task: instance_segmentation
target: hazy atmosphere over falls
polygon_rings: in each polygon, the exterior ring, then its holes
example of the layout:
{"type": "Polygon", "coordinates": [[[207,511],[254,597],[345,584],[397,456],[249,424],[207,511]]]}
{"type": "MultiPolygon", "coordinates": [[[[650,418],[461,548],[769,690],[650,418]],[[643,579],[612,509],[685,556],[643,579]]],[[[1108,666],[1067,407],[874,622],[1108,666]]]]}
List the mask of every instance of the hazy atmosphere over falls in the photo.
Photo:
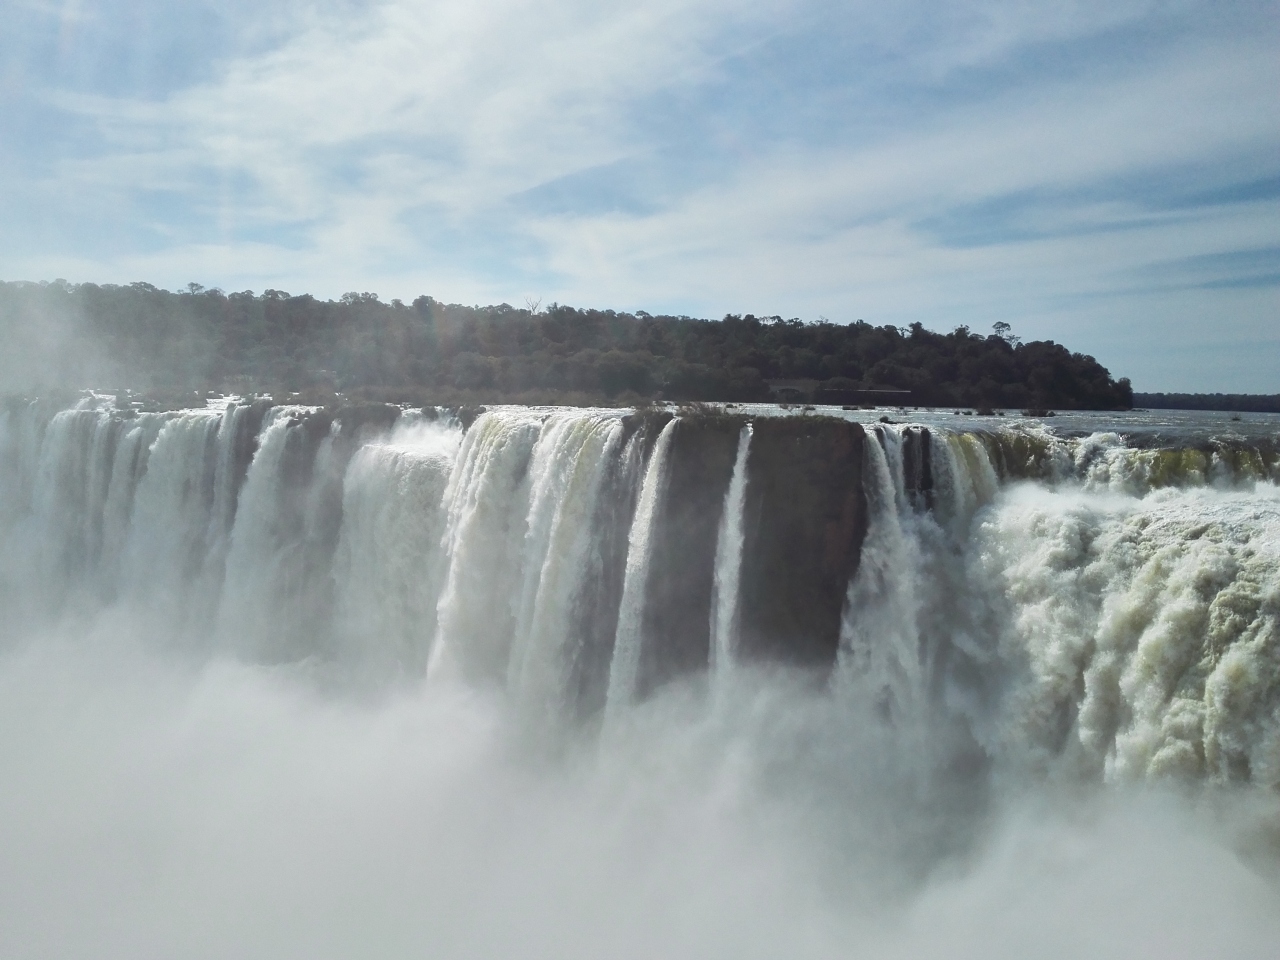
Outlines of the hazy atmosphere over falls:
{"type": "Polygon", "coordinates": [[[0,960],[1079,960],[1276,960],[1280,926],[1280,20],[1275,0],[635,0],[0,0],[0,960]]]}
{"type": "Polygon", "coordinates": [[[0,409],[0,951],[7,958],[261,957],[265,958],[738,957],[1272,957],[1280,926],[1280,457],[1275,415],[1142,411],[969,418],[921,410],[906,424],[873,410],[830,408],[827,416],[765,404],[599,409],[504,406],[469,413],[368,404],[322,408],[225,399],[185,410],[90,395],[74,401],[8,399],[0,409]]]}
{"type": "Polygon", "coordinates": [[[410,0],[247,3],[242,0],[54,2],[4,0],[0,58],[0,272],[3,280],[148,281],[175,290],[192,281],[229,290],[273,288],[334,298],[351,289],[461,303],[542,302],[711,317],[735,313],[982,330],[1009,321],[1024,338],[1065,341],[1147,391],[1276,392],[1280,153],[1278,22],[1268,2],[914,2],[892,6],[805,0],[664,0],[621,8],[575,1],[450,4],[410,0]]]}

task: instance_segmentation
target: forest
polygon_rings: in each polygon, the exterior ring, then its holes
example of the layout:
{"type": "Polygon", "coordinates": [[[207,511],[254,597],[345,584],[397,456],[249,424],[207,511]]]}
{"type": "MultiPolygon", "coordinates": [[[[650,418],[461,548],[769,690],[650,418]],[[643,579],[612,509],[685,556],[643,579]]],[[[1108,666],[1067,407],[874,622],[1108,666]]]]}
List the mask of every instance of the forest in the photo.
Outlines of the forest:
{"type": "Polygon", "coordinates": [[[961,326],[944,335],[914,324],[907,328],[737,315],[715,320],[539,305],[463,306],[420,296],[410,304],[369,293],[349,293],[335,301],[277,291],[227,293],[193,284],[176,293],[145,283],[121,285],[58,282],[0,282],[0,332],[9,348],[0,364],[0,385],[9,391],[55,385],[117,390],[346,395],[363,399],[442,404],[488,402],[633,404],[647,400],[704,401],[767,401],[778,397],[818,402],[855,402],[881,396],[904,405],[1010,408],[1129,409],[1134,399],[1128,379],[1116,379],[1094,359],[1052,341],[1023,342],[1002,322],[985,334],[961,326]]]}
{"type": "Polygon", "coordinates": [[[1241,412],[1263,412],[1280,413],[1280,394],[1234,394],[1145,393],[1134,395],[1134,404],[1142,408],[1241,412]]]}

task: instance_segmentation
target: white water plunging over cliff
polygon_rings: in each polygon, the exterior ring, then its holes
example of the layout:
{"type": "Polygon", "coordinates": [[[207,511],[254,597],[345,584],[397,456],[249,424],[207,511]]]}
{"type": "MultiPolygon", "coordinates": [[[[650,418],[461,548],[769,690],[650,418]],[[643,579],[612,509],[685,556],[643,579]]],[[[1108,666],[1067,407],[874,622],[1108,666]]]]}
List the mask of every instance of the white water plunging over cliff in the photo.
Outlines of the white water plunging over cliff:
{"type": "Polygon", "coordinates": [[[501,690],[531,720],[554,724],[622,714],[672,678],[771,660],[832,672],[830,696],[860,699],[892,728],[963,730],[970,749],[998,767],[1111,780],[1179,778],[1280,783],[1280,461],[1274,437],[1122,440],[1116,433],[1060,438],[1036,423],[975,431],[830,419],[587,410],[495,408],[464,425],[436,411],[403,415],[389,407],[332,412],[231,402],[209,409],[136,414],[90,398],[69,411],[12,401],[0,415],[0,587],[11,637],[66,618],[127,609],[170,645],[262,663],[306,662],[368,685],[430,676],[501,690]]]}
{"type": "Polygon", "coordinates": [[[354,453],[346,474],[343,492],[341,532],[334,559],[333,576],[337,594],[335,621],[337,632],[344,638],[343,659],[353,667],[376,673],[404,671],[411,675],[423,675],[437,630],[437,606],[447,570],[442,545],[447,523],[446,491],[462,437],[454,424],[412,423],[399,424],[388,437],[367,443],[354,453]]]}
{"type": "Polygon", "coordinates": [[[666,487],[668,455],[678,420],[673,418],[663,428],[656,441],[645,473],[629,535],[626,566],[618,618],[617,632],[611,658],[605,709],[616,712],[626,707],[634,696],[643,639],[643,611],[645,592],[650,571],[650,553],[657,505],[666,487]]]}
{"type": "Polygon", "coordinates": [[[516,594],[529,489],[528,465],[541,428],[541,416],[521,411],[483,414],[466,434],[446,493],[449,515],[444,544],[449,560],[446,584],[438,606],[439,625],[430,671],[454,672],[475,679],[504,677],[510,652],[518,598],[516,594]]]}
{"type": "Polygon", "coordinates": [[[553,718],[568,698],[571,680],[574,634],[570,627],[586,582],[590,553],[594,549],[592,523],[606,469],[618,452],[623,431],[621,423],[613,417],[555,414],[546,421],[532,455],[530,501],[526,524],[524,566],[514,640],[508,664],[507,691],[528,710],[534,710],[553,718]]]}
{"type": "Polygon", "coordinates": [[[1280,541],[1280,488],[1263,482],[1250,490],[1219,491],[1203,487],[1165,489],[1141,499],[1073,493],[1050,498],[1031,486],[1020,489],[976,533],[981,576],[1000,592],[1007,619],[998,636],[1001,648],[1024,667],[1008,693],[1010,743],[1001,752],[1034,764],[1062,757],[1084,775],[1126,780],[1169,777],[1227,780],[1247,778],[1280,785],[1280,541]]]}
{"type": "Polygon", "coordinates": [[[850,410],[819,417],[776,408],[407,410],[372,404],[333,410],[227,401],[199,410],[133,411],[90,397],[71,409],[22,401],[0,407],[0,953],[7,957],[493,958],[844,958],[1195,955],[1271,958],[1280,930],[1276,835],[1280,773],[1280,431],[1241,433],[1227,420],[1179,431],[964,421],[928,412],[909,425],[850,410]]]}
{"type": "Polygon", "coordinates": [[[722,673],[731,668],[734,654],[738,598],[744,538],[743,533],[743,516],[747,475],[747,466],[752,432],[749,424],[741,428],[733,471],[725,497],[717,542],[713,582],[711,664],[712,670],[722,673]]]}
{"type": "Polygon", "coordinates": [[[880,427],[872,435],[876,440],[865,447],[864,485],[869,517],[867,533],[862,545],[858,570],[850,583],[841,626],[840,673],[855,680],[857,686],[875,699],[877,709],[894,722],[913,724],[920,720],[927,693],[923,680],[923,646],[920,620],[928,586],[923,580],[922,537],[939,532],[912,529],[920,523],[931,523],[925,513],[919,516],[901,509],[903,486],[892,470],[886,446],[900,452],[901,438],[897,433],[880,427]]]}

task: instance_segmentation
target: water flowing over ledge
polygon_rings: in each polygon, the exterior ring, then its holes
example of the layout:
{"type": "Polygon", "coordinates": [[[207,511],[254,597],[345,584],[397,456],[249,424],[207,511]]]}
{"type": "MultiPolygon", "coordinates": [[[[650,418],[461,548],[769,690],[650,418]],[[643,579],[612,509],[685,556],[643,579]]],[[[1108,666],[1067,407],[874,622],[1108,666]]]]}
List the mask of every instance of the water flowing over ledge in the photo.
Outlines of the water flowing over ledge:
{"type": "Polygon", "coordinates": [[[166,643],[202,656],[224,654],[260,664],[308,663],[329,677],[369,687],[437,677],[500,690],[535,728],[615,719],[666,685],[742,666],[784,665],[867,710],[885,730],[938,763],[1026,770],[1097,780],[1202,779],[1280,784],[1280,451],[1274,430],[1233,437],[1225,428],[1176,436],[1048,429],[1038,421],[1001,424],[882,423],[860,414],[806,415],[766,407],[630,411],[495,407],[465,425],[448,412],[375,406],[330,410],[231,400],[202,410],[133,413],[92,397],[67,410],[36,402],[9,403],[0,414],[0,591],[9,643],[48,623],[126,611],[166,643]]]}

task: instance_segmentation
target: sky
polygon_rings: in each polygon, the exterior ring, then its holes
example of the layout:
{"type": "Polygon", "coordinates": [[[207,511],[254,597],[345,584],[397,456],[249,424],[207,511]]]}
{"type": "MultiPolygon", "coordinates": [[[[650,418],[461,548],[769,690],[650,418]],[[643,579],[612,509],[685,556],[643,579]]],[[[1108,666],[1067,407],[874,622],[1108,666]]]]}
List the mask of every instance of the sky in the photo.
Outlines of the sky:
{"type": "Polygon", "coordinates": [[[186,284],[335,296],[351,290],[472,304],[537,302],[718,317],[728,312],[983,331],[1002,321],[1025,339],[1053,339],[1097,358],[1140,390],[1280,393],[1280,8],[1271,2],[1141,2],[1137,0],[900,0],[652,0],[622,5],[590,0],[276,0],[0,0],[0,279],[186,284]]]}

